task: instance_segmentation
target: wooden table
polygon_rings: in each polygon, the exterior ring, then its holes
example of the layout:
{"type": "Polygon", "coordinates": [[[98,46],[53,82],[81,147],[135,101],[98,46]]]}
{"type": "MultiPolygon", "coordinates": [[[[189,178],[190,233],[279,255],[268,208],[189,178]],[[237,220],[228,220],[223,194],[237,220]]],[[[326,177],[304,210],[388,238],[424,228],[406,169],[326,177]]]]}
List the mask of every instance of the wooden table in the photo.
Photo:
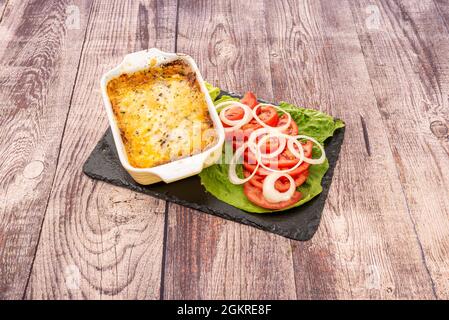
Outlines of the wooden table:
{"type": "Polygon", "coordinates": [[[168,299],[239,298],[308,299],[449,298],[449,5],[448,0],[384,0],[306,1],[295,0],[213,1],[160,0],[156,1],[60,0],[0,0],[0,299],[111,299],[168,299]],[[195,58],[206,80],[239,93],[251,89],[262,98],[275,101],[283,100],[322,110],[347,121],[346,136],[319,230],[310,242],[298,242],[94,180],[82,174],[83,163],[108,126],[99,90],[99,79],[103,73],[120,62],[125,54],[151,47],[187,53],[195,58]]]}

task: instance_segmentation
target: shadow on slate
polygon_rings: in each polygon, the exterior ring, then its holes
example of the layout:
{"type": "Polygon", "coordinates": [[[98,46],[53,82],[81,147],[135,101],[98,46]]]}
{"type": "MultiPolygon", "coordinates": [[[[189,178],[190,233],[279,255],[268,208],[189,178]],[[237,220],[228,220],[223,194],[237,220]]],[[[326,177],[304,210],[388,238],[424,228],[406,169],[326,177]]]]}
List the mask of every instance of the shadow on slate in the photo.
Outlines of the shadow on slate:
{"type": "MultiPolygon", "coordinates": [[[[90,177],[146,194],[181,205],[245,224],[289,238],[296,240],[305,241],[311,239],[318,228],[327,195],[330,188],[333,173],[344,137],[344,127],[336,131],[333,137],[326,140],[325,147],[326,153],[329,163],[329,169],[322,180],[323,192],[310,201],[303,205],[280,213],[271,213],[254,214],[240,210],[219,200],[207,192],[201,184],[199,176],[194,176],[168,184],[161,182],[147,186],[136,183],[121,165],[116,150],[111,131],[108,129],[87,160],[83,168],[84,173],[90,177]]],[[[239,95],[222,91],[222,95],[230,95],[236,97],[242,97],[239,95]]]]}

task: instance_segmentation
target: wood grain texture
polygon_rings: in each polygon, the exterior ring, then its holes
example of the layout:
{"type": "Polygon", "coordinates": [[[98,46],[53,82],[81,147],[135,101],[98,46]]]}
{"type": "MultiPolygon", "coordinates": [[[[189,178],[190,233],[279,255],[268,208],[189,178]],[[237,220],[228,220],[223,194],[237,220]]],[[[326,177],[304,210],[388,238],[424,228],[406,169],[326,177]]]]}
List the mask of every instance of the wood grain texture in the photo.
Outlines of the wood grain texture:
{"type": "Polygon", "coordinates": [[[7,0],[0,0],[0,22],[2,21],[4,13],[6,9],[7,4],[7,0]]]}
{"type": "Polygon", "coordinates": [[[275,299],[392,298],[449,299],[449,91],[449,2],[445,0],[303,0],[207,1],[149,0],[131,1],[79,0],[0,0],[0,209],[0,299],[26,298],[31,299],[195,299],[212,298],[275,299]],[[310,242],[297,242],[229,221],[96,181],[82,175],[82,165],[108,126],[99,91],[99,79],[103,73],[119,63],[125,54],[152,46],[193,55],[207,81],[236,92],[253,90],[262,98],[274,101],[284,100],[330,113],[347,121],[346,136],[318,232],[310,242]]]}
{"type": "Polygon", "coordinates": [[[423,257],[434,283],[437,298],[449,299],[449,164],[447,160],[449,153],[449,137],[446,132],[449,125],[449,65],[448,61],[449,37],[447,25],[440,17],[433,1],[351,1],[353,14],[356,20],[363,51],[381,115],[391,142],[392,150],[412,220],[423,251],[423,257]],[[382,19],[378,29],[369,28],[365,22],[364,8],[369,4],[376,6],[382,19]]]}
{"type": "MultiPolygon", "coordinates": [[[[167,249],[165,264],[164,299],[183,299],[220,298],[229,299],[296,298],[290,243],[287,239],[246,226],[228,221],[196,211],[169,204],[167,249]]],[[[178,34],[178,51],[189,53],[197,62],[205,79],[224,88],[228,88],[238,92],[253,90],[269,101],[273,97],[268,59],[263,11],[263,3],[259,1],[244,2],[240,1],[181,1],[179,9],[178,34]]]]}
{"type": "Polygon", "coordinates": [[[318,108],[346,121],[345,139],[319,230],[312,240],[306,243],[292,243],[298,298],[328,299],[333,298],[377,299],[382,298],[435,298],[432,285],[409,214],[407,204],[395,166],[395,159],[377,107],[375,97],[349,6],[344,0],[337,3],[329,1],[266,1],[266,16],[271,62],[271,67],[275,94],[277,99],[286,99],[307,107],[318,108]]]}
{"type": "Polygon", "coordinates": [[[0,24],[1,41],[0,46],[0,180],[0,266],[0,299],[22,298],[33,260],[57,162],[59,146],[62,136],[82,45],[87,15],[90,5],[89,1],[71,1],[78,6],[82,22],[77,30],[69,30],[66,22],[66,9],[69,1],[15,1],[11,0],[0,24]]]}
{"type": "Polygon", "coordinates": [[[61,155],[43,227],[41,240],[38,249],[27,292],[27,298],[85,299],[155,299],[159,298],[163,241],[165,202],[90,179],[82,174],[82,165],[108,126],[99,89],[99,80],[102,74],[119,63],[127,53],[154,46],[170,51],[174,50],[176,1],[96,1],[93,5],[81,62],[61,151],[61,155]]]}
{"type": "Polygon", "coordinates": [[[449,2],[448,2],[445,0],[433,0],[434,4],[435,4],[435,8],[441,18],[442,18],[445,25],[447,28],[449,25],[449,2]]]}

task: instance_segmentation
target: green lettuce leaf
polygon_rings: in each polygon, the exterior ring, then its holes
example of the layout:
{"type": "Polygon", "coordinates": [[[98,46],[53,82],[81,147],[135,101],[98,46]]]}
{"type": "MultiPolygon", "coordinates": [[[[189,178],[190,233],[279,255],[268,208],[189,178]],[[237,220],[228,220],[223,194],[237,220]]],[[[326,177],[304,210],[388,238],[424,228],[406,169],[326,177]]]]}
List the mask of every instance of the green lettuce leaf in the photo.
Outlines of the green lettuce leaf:
{"type": "Polygon", "coordinates": [[[205,82],[205,85],[208,91],[212,101],[215,101],[217,97],[220,93],[220,89],[218,87],[214,87],[212,84],[205,82]]]}
{"type": "MultiPolygon", "coordinates": [[[[218,164],[205,168],[199,175],[202,183],[206,190],[220,200],[240,209],[248,212],[259,213],[273,212],[273,210],[265,209],[255,205],[248,200],[244,194],[242,185],[235,185],[229,182],[228,175],[229,164],[223,159],[224,153],[221,160],[218,164]]],[[[299,134],[309,135],[322,143],[329,137],[331,137],[338,128],[344,127],[343,121],[337,120],[326,114],[316,110],[301,108],[285,102],[281,102],[279,106],[290,114],[292,118],[297,124],[299,129],[299,134]]],[[[311,165],[309,171],[309,176],[306,182],[298,188],[302,195],[301,200],[291,207],[299,206],[309,201],[322,192],[321,180],[329,167],[327,159],[324,163],[319,165],[311,165]]],[[[208,85],[208,89],[215,104],[235,98],[224,96],[217,100],[216,99],[220,91],[218,88],[208,85]]],[[[237,172],[239,176],[243,176],[242,171],[242,165],[237,165],[237,172]]],[[[319,149],[314,146],[313,153],[314,157],[319,156],[319,149]]],[[[279,211],[287,210],[285,209],[279,211]]]]}

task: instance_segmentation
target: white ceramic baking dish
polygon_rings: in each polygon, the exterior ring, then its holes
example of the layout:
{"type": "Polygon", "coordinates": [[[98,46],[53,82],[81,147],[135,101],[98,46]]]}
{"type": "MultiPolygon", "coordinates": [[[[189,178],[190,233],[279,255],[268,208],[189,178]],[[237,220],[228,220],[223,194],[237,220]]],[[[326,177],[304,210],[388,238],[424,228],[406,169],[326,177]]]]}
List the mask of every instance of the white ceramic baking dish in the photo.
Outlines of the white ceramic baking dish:
{"type": "Polygon", "coordinates": [[[123,166],[136,182],[146,185],[162,181],[168,183],[182,179],[199,173],[204,168],[216,163],[220,158],[224,141],[224,129],[211,99],[209,95],[202,77],[194,60],[188,55],[177,53],[167,53],[153,48],[146,50],[137,52],[126,55],[121,63],[116,67],[103,75],[101,79],[101,91],[109,122],[120,161],[123,166]],[[117,123],[115,118],[110,100],[107,93],[107,84],[111,79],[115,78],[124,73],[132,73],[150,67],[150,62],[155,60],[157,65],[164,64],[176,60],[181,60],[189,64],[194,71],[198,82],[207,102],[209,113],[214,125],[218,138],[216,144],[201,153],[195,155],[170,162],[162,165],[150,168],[136,168],[130,165],[117,123]]]}

